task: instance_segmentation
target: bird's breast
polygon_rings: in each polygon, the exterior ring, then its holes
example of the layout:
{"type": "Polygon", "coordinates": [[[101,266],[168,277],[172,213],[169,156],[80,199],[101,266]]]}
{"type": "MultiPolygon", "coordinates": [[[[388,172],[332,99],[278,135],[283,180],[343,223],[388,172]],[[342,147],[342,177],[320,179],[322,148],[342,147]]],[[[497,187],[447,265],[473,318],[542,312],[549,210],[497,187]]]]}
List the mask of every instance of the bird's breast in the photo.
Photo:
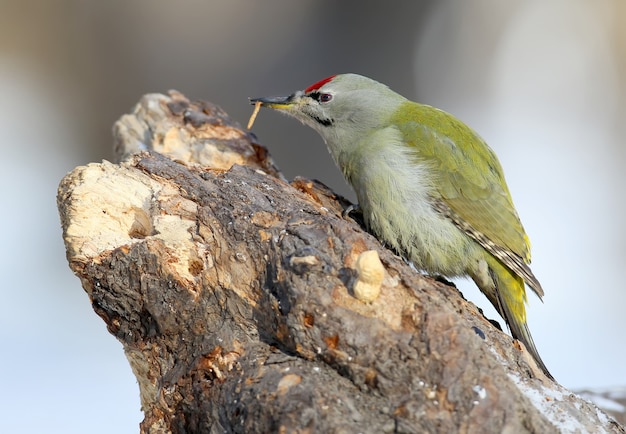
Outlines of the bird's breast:
{"type": "Polygon", "coordinates": [[[432,168],[419,160],[409,147],[405,145],[399,132],[391,127],[376,133],[352,153],[354,159],[347,164],[341,164],[345,176],[354,188],[367,225],[381,240],[403,254],[419,268],[432,273],[454,276],[466,274],[469,263],[477,254],[476,244],[450,221],[431,206],[436,193],[435,185],[436,177],[432,168]]]}

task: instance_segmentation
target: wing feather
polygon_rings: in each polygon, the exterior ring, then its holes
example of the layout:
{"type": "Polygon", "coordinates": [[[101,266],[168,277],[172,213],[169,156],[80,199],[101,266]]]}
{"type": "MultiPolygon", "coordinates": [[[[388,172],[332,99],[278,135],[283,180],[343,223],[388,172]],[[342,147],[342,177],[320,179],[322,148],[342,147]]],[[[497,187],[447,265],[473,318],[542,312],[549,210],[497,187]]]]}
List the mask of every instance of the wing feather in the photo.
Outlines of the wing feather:
{"type": "Polygon", "coordinates": [[[404,114],[392,119],[414,150],[416,159],[429,165],[437,175],[435,182],[435,207],[498,259],[526,281],[529,286],[541,297],[544,291],[527,264],[530,263],[530,243],[512,201],[499,160],[495,154],[478,134],[451,115],[435,108],[407,101],[400,111],[404,114]]]}

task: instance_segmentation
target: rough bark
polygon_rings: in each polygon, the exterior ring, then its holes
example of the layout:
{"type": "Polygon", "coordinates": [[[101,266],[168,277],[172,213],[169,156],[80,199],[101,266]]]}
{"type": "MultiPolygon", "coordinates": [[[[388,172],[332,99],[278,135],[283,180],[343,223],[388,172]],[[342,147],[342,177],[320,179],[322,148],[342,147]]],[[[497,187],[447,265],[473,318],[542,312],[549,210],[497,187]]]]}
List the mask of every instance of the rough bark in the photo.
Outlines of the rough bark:
{"type": "Polygon", "coordinates": [[[280,175],[262,145],[210,103],[192,103],[179,93],[144,96],[132,114],[122,117],[115,127],[115,149],[122,163],[105,162],[76,168],[62,180],[57,197],[69,263],[110,332],[121,342],[139,384],[144,420],[139,427],[143,433],[224,432],[378,433],[405,432],[624,432],[622,427],[591,404],[544,377],[524,348],[491,324],[472,303],[467,302],[454,287],[419,274],[351,219],[341,217],[347,202],[317,182],[299,179],[289,184],[280,175]],[[354,297],[355,263],[362,251],[377,250],[385,269],[380,296],[368,304],[354,297]]]}

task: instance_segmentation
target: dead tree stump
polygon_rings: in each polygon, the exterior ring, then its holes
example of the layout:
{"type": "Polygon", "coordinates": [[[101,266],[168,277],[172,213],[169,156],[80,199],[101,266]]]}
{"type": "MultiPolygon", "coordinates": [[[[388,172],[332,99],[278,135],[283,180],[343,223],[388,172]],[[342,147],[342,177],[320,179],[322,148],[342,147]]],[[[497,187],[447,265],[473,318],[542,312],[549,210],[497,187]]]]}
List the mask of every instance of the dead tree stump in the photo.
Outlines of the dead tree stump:
{"type": "Polygon", "coordinates": [[[179,93],[145,95],[132,113],[121,118],[115,126],[115,149],[122,163],[105,162],[76,168],[59,184],[58,201],[68,261],[112,335],[120,341],[139,383],[144,420],[140,427],[142,433],[249,433],[538,432],[624,432],[623,428],[591,404],[545,378],[525,349],[487,321],[473,304],[465,301],[454,287],[420,275],[350,219],[341,217],[347,202],[317,182],[299,179],[287,184],[263,147],[212,103],[192,103],[179,93]],[[356,263],[361,252],[376,250],[384,266],[381,294],[370,302],[355,297],[356,263]]]}

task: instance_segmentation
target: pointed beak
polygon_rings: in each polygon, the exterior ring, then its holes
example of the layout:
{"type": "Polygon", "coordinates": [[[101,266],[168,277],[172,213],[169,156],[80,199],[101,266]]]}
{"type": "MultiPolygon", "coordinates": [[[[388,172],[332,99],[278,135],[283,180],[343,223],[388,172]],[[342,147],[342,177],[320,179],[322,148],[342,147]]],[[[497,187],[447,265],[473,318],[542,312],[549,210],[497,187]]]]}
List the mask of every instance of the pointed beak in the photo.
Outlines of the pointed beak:
{"type": "Polygon", "coordinates": [[[298,93],[294,93],[294,94],[287,96],[266,97],[254,98],[249,99],[251,104],[255,104],[260,102],[262,106],[275,109],[284,109],[294,105],[299,99],[298,93]]]}

